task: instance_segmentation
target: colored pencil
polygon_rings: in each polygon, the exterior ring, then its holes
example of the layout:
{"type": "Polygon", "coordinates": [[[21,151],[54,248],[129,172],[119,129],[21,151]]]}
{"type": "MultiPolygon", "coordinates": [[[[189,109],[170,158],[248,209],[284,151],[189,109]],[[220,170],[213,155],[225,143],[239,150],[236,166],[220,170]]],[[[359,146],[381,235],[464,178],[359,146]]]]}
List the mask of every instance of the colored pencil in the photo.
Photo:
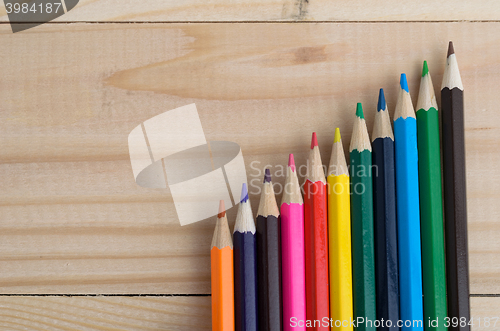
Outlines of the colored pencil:
{"type": "Polygon", "coordinates": [[[328,239],[327,216],[327,199],[326,180],[318,146],[316,133],[313,133],[307,168],[306,180],[304,186],[304,208],[305,230],[305,252],[306,284],[306,314],[307,320],[321,322],[315,323],[307,330],[329,330],[329,323],[322,323],[323,320],[329,321],[330,312],[329,309],[329,281],[328,258],[328,239]]]}
{"type": "Polygon", "coordinates": [[[266,169],[256,223],[257,261],[258,285],[258,307],[259,329],[270,331],[280,331],[282,328],[282,306],[281,267],[280,216],[271,179],[270,169],[266,169]]]}
{"type": "Polygon", "coordinates": [[[373,179],[374,208],[375,254],[377,313],[377,320],[392,321],[378,328],[378,330],[399,330],[397,323],[399,319],[399,285],[396,206],[394,143],[394,137],[383,89],[380,89],[377,110],[374,123],[372,139],[372,145],[373,149],[372,158],[374,168],[373,179]]]}
{"type": "MultiPolygon", "coordinates": [[[[373,191],[371,174],[372,166],[372,151],[361,103],[358,102],[355,116],[350,146],[351,193],[352,191],[351,201],[353,276],[353,304],[354,318],[362,317],[367,320],[376,321],[375,269],[373,215],[373,191]]],[[[375,331],[376,327],[368,323],[357,324],[357,331],[375,331]]]]}
{"type": "Polygon", "coordinates": [[[353,318],[352,285],[351,242],[350,194],[349,185],[349,175],[341,139],[339,128],[336,127],[327,180],[328,186],[328,213],[329,247],[330,291],[330,305],[331,317],[335,329],[345,331],[354,330],[350,322],[353,318]]]}
{"type": "Polygon", "coordinates": [[[416,112],[417,122],[417,129],[420,201],[421,225],[423,291],[424,297],[423,307],[424,313],[425,329],[442,331],[447,330],[444,323],[444,319],[447,315],[446,286],[445,255],[444,232],[442,200],[442,189],[439,123],[439,115],[433,85],[426,60],[424,61],[416,112]],[[438,320],[437,326],[429,327],[428,320],[438,320]]]}
{"type": "MultiPolygon", "coordinates": [[[[403,321],[423,320],[422,291],[421,249],[420,234],[420,216],[419,203],[418,170],[417,131],[415,114],[409,92],[406,75],[402,73],[400,81],[400,89],[394,116],[395,150],[397,214],[398,226],[398,235],[400,286],[400,314],[403,321]]],[[[410,327],[404,327],[405,330],[423,330],[423,324],[412,324],[410,327]]]]}
{"type": "Polygon", "coordinates": [[[241,197],[233,234],[234,248],[234,282],[235,290],[234,294],[235,300],[235,331],[256,331],[258,322],[257,305],[257,288],[256,239],[255,237],[256,229],[248,195],[246,184],[244,183],[242,187],[241,197]]]}
{"type": "Polygon", "coordinates": [[[304,234],[304,206],[299,183],[298,181],[293,154],[289,154],[286,182],[284,189],[281,206],[281,231],[282,253],[282,276],[283,298],[283,330],[287,331],[298,330],[306,330],[305,326],[299,326],[301,321],[306,321],[305,277],[304,234]]]}
{"type": "Polygon", "coordinates": [[[468,323],[470,318],[469,291],[468,248],[467,237],[467,213],[465,155],[464,128],[463,87],[452,42],[450,42],[448,51],[447,60],[441,91],[442,113],[442,130],[444,201],[446,245],[447,290],[448,300],[448,314],[450,318],[456,317],[460,320],[467,320],[466,327],[450,327],[451,330],[470,330],[468,323]]]}
{"type": "Polygon", "coordinates": [[[233,266],[233,245],[226,215],[224,201],[220,200],[219,211],[212,241],[211,250],[211,288],[212,310],[212,331],[233,331],[235,326],[234,319],[234,289],[233,266]]]}

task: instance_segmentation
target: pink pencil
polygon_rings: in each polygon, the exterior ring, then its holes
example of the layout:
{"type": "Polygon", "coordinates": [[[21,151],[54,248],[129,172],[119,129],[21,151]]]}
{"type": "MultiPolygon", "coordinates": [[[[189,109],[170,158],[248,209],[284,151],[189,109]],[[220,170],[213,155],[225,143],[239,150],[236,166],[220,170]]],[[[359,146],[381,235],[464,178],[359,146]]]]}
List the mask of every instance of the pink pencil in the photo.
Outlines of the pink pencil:
{"type": "Polygon", "coordinates": [[[306,330],[305,324],[306,318],[305,274],[304,233],[304,206],[296,171],[293,154],[290,154],[289,159],[286,182],[282,199],[281,210],[281,230],[282,252],[282,277],[283,299],[283,330],[286,331],[306,330]]]}

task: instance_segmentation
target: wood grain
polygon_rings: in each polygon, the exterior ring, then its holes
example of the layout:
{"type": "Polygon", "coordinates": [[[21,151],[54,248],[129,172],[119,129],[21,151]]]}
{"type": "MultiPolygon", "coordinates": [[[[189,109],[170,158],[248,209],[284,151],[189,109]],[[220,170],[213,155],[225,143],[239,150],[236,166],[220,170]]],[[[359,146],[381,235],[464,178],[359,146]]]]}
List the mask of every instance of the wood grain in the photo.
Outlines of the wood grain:
{"type": "MultiPolygon", "coordinates": [[[[384,87],[390,113],[394,110],[399,73],[407,72],[414,104],[417,97],[422,61],[426,59],[437,87],[441,81],[448,39],[454,41],[465,89],[471,293],[500,293],[498,278],[500,270],[500,224],[500,176],[497,170],[500,160],[497,149],[500,126],[496,87],[500,70],[500,23],[254,24],[48,24],[13,35],[7,25],[1,25],[0,101],[0,188],[0,293],[210,293],[209,247],[215,219],[183,227],[179,226],[169,190],[139,188],[134,182],[128,154],[127,134],[141,122],[167,110],[195,102],[208,140],[230,140],[240,144],[246,162],[252,208],[256,212],[263,167],[271,166],[274,183],[283,184],[288,153],[294,153],[302,184],[311,131],[316,131],[324,164],[328,163],[336,125],[340,126],[344,143],[349,142],[356,102],[363,102],[368,126],[372,128],[378,89],[384,87]]],[[[228,217],[232,228],[236,214],[232,208],[228,217]]],[[[277,185],[278,203],[282,195],[277,185]]]]}
{"type": "MultiPolygon", "coordinates": [[[[153,22],[191,21],[196,22],[247,21],[397,21],[435,21],[500,20],[500,7],[495,0],[484,0],[472,2],[467,0],[455,0],[451,6],[449,2],[427,0],[406,2],[395,0],[387,0],[382,3],[378,1],[354,0],[347,1],[339,0],[262,0],[257,2],[246,0],[185,0],[180,2],[157,0],[151,0],[146,3],[137,0],[133,1],[107,0],[80,0],[77,6],[65,15],[59,17],[54,21],[67,22],[79,22],[92,21],[107,22],[111,21],[120,22],[136,21],[153,22]]],[[[0,6],[0,21],[8,21],[5,8],[0,6]]]]}
{"type": "Polygon", "coordinates": [[[38,331],[101,330],[105,331],[126,330],[170,330],[174,331],[189,330],[211,330],[210,297],[0,297],[0,330],[10,331],[21,330],[38,331]]]}
{"type": "Polygon", "coordinates": [[[471,328],[471,330],[476,331],[490,331],[495,329],[499,327],[500,325],[499,306],[500,308],[500,298],[496,297],[489,298],[483,297],[474,297],[470,298],[471,308],[471,316],[475,324],[471,328]],[[485,323],[485,318],[489,319],[490,323],[485,323]],[[495,325],[493,324],[497,321],[495,325]]]}
{"type": "MultiPolygon", "coordinates": [[[[124,330],[132,331],[137,330],[170,330],[175,331],[211,330],[210,297],[0,297],[0,330],[17,331],[17,330],[38,331],[101,330],[105,331],[124,330]]],[[[471,314],[474,318],[475,324],[472,331],[482,331],[497,330],[500,320],[494,328],[494,317],[499,317],[500,298],[471,298],[471,314]],[[485,317],[490,318],[490,326],[485,326],[485,317]],[[481,326],[478,325],[481,317],[481,326]]]]}

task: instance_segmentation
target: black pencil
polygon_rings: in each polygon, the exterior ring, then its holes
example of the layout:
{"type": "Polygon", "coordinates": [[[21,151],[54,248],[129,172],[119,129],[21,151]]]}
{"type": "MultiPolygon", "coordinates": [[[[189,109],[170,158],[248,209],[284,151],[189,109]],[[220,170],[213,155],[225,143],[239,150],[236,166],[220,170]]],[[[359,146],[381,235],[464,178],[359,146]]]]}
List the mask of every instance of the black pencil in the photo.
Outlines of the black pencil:
{"type": "Polygon", "coordinates": [[[374,169],[372,173],[373,179],[375,245],[376,293],[376,301],[377,319],[386,321],[391,320],[390,324],[386,322],[377,330],[399,330],[397,323],[399,319],[399,291],[398,252],[396,210],[395,165],[395,147],[394,137],[383,89],[380,89],[378,104],[372,137],[372,157],[374,169]]]}
{"type": "Polygon", "coordinates": [[[457,327],[452,324],[448,330],[452,331],[458,330],[463,331],[470,330],[469,323],[470,315],[467,228],[465,152],[464,129],[463,87],[452,42],[450,41],[448,50],[447,61],[441,91],[443,169],[446,251],[448,314],[450,319],[457,318],[459,322],[457,327]]]}
{"type": "Polygon", "coordinates": [[[280,217],[271,180],[270,170],[266,168],[259,207],[256,222],[257,259],[258,287],[258,307],[259,329],[269,331],[281,331],[282,327],[282,310],[281,301],[282,297],[281,280],[281,254],[280,231],[280,217]]]}

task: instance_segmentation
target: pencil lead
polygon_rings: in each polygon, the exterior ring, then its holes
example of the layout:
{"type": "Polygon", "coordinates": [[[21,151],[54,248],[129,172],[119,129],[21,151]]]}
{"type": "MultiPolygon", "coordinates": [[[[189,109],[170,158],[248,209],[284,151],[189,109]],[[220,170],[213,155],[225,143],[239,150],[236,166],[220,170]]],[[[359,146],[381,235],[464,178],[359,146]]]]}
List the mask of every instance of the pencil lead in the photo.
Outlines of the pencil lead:
{"type": "Polygon", "coordinates": [[[383,89],[380,89],[378,103],[377,108],[377,112],[375,116],[372,135],[372,142],[379,138],[389,138],[394,140],[389,114],[387,110],[387,106],[383,89]]]}
{"type": "Polygon", "coordinates": [[[268,183],[271,182],[271,178],[270,169],[268,168],[266,169],[265,170],[264,183],[268,183]]]}
{"type": "Polygon", "coordinates": [[[240,202],[247,202],[249,198],[248,196],[248,192],[246,183],[243,183],[242,186],[242,188],[240,202]]]}
{"type": "Polygon", "coordinates": [[[363,108],[362,110],[362,105],[361,103],[357,103],[356,114],[356,116],[362,119],[364,119],[363,108]]]}
{"type": "Polygon", "coordinates": [[[341,137],[339,128],[337,127],[335,130],[334,143],[340,142],[341,141],[341,137]]]}
{"type": "Polygon", "coordinates": [[[295,163],[293,154],[289,154],[289,158],[288,165],[291,169],[292,171],[296,171],[295,163]]]}
{"type": "Polygon", "coordinates": [[[427,66],[427,61],[424,61],[423,65],[422,76],[423,77],[427,74],[429,73],[428,64],[427,66]]]}
{"type": "Polygon", "coordinates": [[[441,89],[448,87],[450,90],[456,87],[463,92],[463,86],[457,61],[454,50],[453,43],[450,41],[446,63],[445,71],[444,71],[441,89]]]}
{"type": "Polygon", "coordinates": [[[219,209],[219,211],[217,217],[220,218],[224,217],[226,213],[224,202],[224,200],[220,200],[219,209]]]}
{"type": "Polygon", "coordinates": [[[344,174],[348,174],[348,172],[344,152],[343,146],[341,142],[341,138],[340,129],[336,127],[335,133],[331,156],[330,157],[330,161],[327,174],[332,176],[332,174],[336,176],[344,174]]]}
{"type": "Polygon", "coordinates": [[[313,132],[312,134],[311,149],[312,149],[316,146],[318,146],[317,137],[316,132],[313,132]]]}
{"type": "Polygon", "coordinates": [[[400,80],[400,84],[401,88],[405,90],[405,91],[409,93],[409,91],[406,75],[407,74],[403,73],[402,72],[400,80]]]}
{"type": "Polygon", "coordinates": [[[385,110],[387,108],[385,98],[384,92],[382,88],[381,88],[379,92],[379,97],[378,102],[377,111],[385,110]]]}
{"type": "Polygon", "coordinates": [[[453,42],[451,41],[449,41],[449,44],[447,56],[448,57],[453,54],[455,53],[454,50],[453,42]]]}

